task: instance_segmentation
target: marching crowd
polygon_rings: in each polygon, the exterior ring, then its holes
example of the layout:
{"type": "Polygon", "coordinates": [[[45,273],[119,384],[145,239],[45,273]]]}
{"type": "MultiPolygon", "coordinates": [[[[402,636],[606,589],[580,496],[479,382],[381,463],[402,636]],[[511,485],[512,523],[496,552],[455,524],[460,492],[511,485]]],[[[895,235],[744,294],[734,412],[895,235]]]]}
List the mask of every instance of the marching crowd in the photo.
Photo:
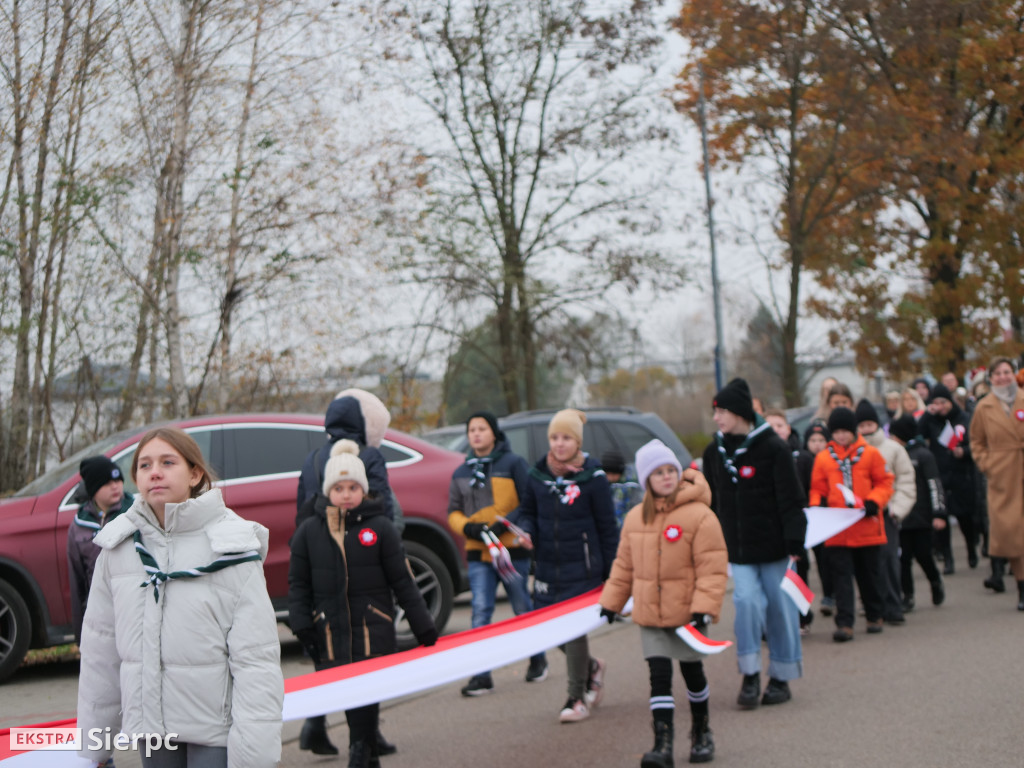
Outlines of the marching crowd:
{"type": "MultiPolygon", "coordinates": [[[[532,466],[512,452],[494,414],[480,410],[466,421],[469,451],[450,481],[449,524],[466,542],[473,628],[491,623],[499,582],[517,615],[601,588],[601,616],[613,623],[632,597],[632,614],[649,672],[653,748],[643,755],[641,768],[665,768],[674,765],[673,662],[678,662],[690,711],[689,762],[709,762],[715,753],[702,653],[679,630],[699,635],[718,619],[731,575],[740,708],[782,704],[793,698],[790,683],[803,675],[801,635],[811,631],[813,611],[803,615],[782,586],[793,569],[806,581],[811,558],[804,545],[809,518],[835,508],[864,511],[853,524],[812,548],[822,589],[819,613],[834,617],[834,641],[853,641],[859,591],[868,634],[903,623],[916,606],[913,563],[925,572],[934,606],[944,602],[943,576],[955,573],[949,518],[954,517],[967,545],[969,569],[988,556],[992,567],[984,587],[1004,593],[1007,568],[1018,582],[1018,609],[1024,612],[1024,397],[1011,360],[997,357],[967,393],[951,373],[932,386],[923,378],[885,398],[886,421],[867,399],[855,404],[849,388],[834,380],[824,382],[819,409],[803,437],[792,431],[782,410],[762,409],[743,379],[733,379],[711,403],[717,431],[698,468],[681,466],[678,456],[657,439],[638,449],[633,467],[616,454],[594,457],[582,452],[586,415],[572,408],[556,412],[548,426],[549,451],[532,466]],[[762,691],[762,645],[767,643],[769,663],[762,691]]],[[[183,432],[162,427],[141,439],[130,470],[140,494],[128,505],[119,468],[103,456],[83,460],[81,472],[87,495],[67,543],[82,660],[78,707],[79,727],[177,734],[177,742],[142,757],[145,767],[273,766],[279,759],[283,687],[275,622],[259,562],[266,554],[267,530],[226,509],[197,445],[183,432]]],[[[289,624],[318,670],[395,652],[395,600],[403,608],[419,644],[434,645],[438,634],[407,567],[400,534],[401,516],[378,448],[389,418],[381,401],[363,390],[345,390],[327,408],[327,443],[308,457],[300,481],[289,577],[289,624]]],[[[593,656],[585,634],[561,646],[567,669],[567,698],[557,715],[563,724],[586,720],[604,697],[605,662],[593,656]]],[[[348,710],[350,768],[375,766],[396,748],[379,731],[378,704],[348,710]]],[[[316,754],[337,754],[322,716],[305,721],[299,746],[316,754]]],[[[491,673],[478,673],[460,691],[469,698],[494,691],[491,673]]],[[[531,657],[525,682],[538,684],[549,675],[547,653],[531,657]]],[[[99,765],[113,766],[111,751],[82,751],[99,765]]]]}

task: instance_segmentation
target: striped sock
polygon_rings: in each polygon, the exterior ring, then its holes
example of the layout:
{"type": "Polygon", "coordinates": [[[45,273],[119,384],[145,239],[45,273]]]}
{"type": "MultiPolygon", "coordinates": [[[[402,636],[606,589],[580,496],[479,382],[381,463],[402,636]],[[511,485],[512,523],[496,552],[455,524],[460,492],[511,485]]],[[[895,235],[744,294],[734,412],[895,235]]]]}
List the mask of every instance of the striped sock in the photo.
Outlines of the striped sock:
{"type": "Polygon", "coordinates": [[[652,696],[649,701],[653,718],[656,722],[660,721],[665,722],[671,725],[674,717],[674,698],[669,694],[668,696],[652,696]]]}

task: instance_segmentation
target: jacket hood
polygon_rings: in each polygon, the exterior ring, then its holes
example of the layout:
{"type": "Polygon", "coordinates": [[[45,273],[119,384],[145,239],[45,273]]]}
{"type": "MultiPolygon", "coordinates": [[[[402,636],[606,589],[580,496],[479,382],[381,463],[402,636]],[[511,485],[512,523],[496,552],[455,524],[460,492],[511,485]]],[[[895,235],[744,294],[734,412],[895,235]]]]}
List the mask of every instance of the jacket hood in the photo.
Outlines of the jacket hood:
{"type": "Polygon", "coordinates": [[[147,532],[184,533],[202,529],[208,536],[212,550],[219,554],[258,550],[262,561],[266,558],[269,542],[269,530],[262,525],[242,518],[224,505],[220,488],[215,488],[197,497],[178,504],[167,504],[165,510],[165,526],[161,528],[151,507],[139,495],[130,509],[103,527],[92,541],[103,549],[113,549],[137,531],[147,532]]]}
{"type": "Polygon", "coordinates": [[[709,483],[703,473],[695,469],[687,468],[682,472],[682,479],[676,493],[673,508],[689,503],[695,502],[710,506],[712,495],[709,483]]]}
{"type": "Polygon", "coordinates": [[[332,401],[328,407],[325,418],[325,429],[333,442],[343,439],[350,439],[362,446],[367,446],[366,427],[359,401],[351,396],[343,396],[332,401]]]}
{"type": "Polygon", "coordinates": [[[361,442],[379,449],[390,423],[390,414],[384,403],[375,395],[365,390],[351,388],[340,391],[335,399],[352,398],[358,403],[364,438],[361,442]]]}

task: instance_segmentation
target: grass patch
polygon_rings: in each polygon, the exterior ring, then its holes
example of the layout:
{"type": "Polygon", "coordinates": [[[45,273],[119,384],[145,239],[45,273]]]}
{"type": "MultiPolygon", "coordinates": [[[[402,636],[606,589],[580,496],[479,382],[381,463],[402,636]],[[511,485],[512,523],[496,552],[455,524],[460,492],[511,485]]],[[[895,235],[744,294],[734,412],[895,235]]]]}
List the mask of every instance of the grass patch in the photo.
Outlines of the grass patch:
{"type": "Polygon", "coordinates": [[[70,643],[47,648],[30,650],[26,656],[22,666],[30,666],[47,663],[74,661],[80,659],[80,653],[77,644],[70,643]]]}

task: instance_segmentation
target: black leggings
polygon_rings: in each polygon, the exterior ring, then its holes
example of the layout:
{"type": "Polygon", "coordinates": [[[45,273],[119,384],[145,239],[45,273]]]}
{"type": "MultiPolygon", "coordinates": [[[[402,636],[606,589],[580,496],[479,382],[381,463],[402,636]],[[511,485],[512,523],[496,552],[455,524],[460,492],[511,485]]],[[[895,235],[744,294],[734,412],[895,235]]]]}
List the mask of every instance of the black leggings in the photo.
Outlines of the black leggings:
{"type": "MultiPolygon", "coordinates": [[[[672,660],[666,657],[651,657],[647,659],[649,667],[651,692],[650,705],[654,719],[672,722],[674,703],[672,696],[672,660]]],[[[708,713],[709,687],[701,661],[689,662],[681,661],[679,665],[685,682],[691,711],[694,716],[708,713]]]]}

